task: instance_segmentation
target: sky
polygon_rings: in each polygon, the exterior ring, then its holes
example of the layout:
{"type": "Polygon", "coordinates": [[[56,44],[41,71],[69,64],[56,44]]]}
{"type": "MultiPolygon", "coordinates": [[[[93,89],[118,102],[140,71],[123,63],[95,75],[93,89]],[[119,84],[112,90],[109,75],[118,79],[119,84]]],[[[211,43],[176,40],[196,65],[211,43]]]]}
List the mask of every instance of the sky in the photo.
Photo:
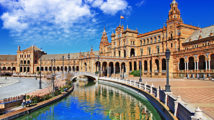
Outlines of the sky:
{"type": "MultiPolygon", "coordinates": [[[[121,22],[124,26],[134,30],[137,29],[139,33],[143,33],[162,28],[166,22],[170,8],[170,4],[173,0],[0,0],[0,54],[16,54],[17,48],[20,44],[22,50],[34,45],[43,50],[49,54],[72,53],[89,51],[92,47],[95,51],[99,50],[99,45],[104,27],[105,27],[110,41],[110,35],[120,23],[120,15],[124,16],[126,18],[121,22]]],[[[175,0],[179,3],[179,8],[181,12],[181,16],[185,24],[188,24],[200,27],[205,27],[214,25],[214,0],[175,0]]]]}

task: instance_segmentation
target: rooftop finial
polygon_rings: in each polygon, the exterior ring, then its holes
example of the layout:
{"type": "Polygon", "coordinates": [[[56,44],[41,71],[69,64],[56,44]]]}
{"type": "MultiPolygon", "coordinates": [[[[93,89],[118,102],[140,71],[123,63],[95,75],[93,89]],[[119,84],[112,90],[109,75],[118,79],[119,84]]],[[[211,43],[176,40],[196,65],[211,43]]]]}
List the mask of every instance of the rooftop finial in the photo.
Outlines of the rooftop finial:
{"type": "Polygon", "coordinates": [[[106,32],[105,27],[104,25],[104,31],[102,32],[106,32]]]}
{"type": "Polygon", "coordinates": [[[176,0],[173,0],[172,3],[172,4],[176,4],[177,3],[176,0]]]}

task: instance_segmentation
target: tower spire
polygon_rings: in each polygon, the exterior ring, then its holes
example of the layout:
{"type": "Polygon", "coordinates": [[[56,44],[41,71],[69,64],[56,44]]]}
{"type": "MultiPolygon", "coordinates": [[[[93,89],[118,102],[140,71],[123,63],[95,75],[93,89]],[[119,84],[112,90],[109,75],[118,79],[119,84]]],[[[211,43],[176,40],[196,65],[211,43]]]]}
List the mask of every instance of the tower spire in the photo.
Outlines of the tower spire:
{"type": "Polygon", "coordinates": [[[105,26],[104,27],[104,31],[102,32],[106,33],[105,26]]]}
{"type": "Polygon", "coordinates": [[[178,2],[177,4],[176,0],[173,0],[170,6],[171,8],[169,12],[168,18],[167,22],[177,21],[182,22],[181,13],[180,15],[180,10],[178,8],[178,2]]]}

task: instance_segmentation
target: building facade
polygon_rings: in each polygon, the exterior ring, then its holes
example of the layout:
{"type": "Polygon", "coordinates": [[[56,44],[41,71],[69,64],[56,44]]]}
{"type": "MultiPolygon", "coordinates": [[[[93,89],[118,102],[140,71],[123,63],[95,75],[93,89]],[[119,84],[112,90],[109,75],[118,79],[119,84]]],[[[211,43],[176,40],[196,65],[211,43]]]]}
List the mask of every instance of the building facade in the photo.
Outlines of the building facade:
{"type": "Polygon", "coordinates": [[[1,72],[13,72],[23,74],[35,74],[40,71],[44,74],[49,74],[54,71],[58,72],[65,71],[83,71],[97,73],[100,71],[101,76],[129,76],[130,72],[142,69],[142,77],[166,77],[166,61],[165,52],[167,48],[171,51],[170,63],[169,70],[171,78],[208,78],[214,75],[214,26],[210,26],[205,28],[201,28],[183,23],[180,11],[178,7],[178,3],[174,0],[170,5],[170,9],[166,23],[167,24],[160,29],[145,33],[139,33],[138,30],[132,30],[121,25],[115,28],[115,33],[111,33],[111,42],[109,42],[105,28],[102,35],[100,44],[99,51],[91,51],[82,53],[62,54],[57,54],[49,55],[35,46],[22,50],[18,46],[17,55],[0,55],[0,68],[1,72]]]}

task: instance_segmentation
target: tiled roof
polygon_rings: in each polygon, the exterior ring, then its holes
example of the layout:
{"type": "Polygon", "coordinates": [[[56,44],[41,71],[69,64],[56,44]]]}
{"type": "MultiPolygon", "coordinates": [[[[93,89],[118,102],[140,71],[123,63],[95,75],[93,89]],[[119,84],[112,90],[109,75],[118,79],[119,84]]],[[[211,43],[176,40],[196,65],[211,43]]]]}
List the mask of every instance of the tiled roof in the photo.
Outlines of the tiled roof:
{"type": "Polygon", "coordinates": [[[200,39],[198,38],[202,39],[205,38],[210,37],[211,33],[213,33],[212,37],[214,34],[214,25],[212,26],[211,26],[197,30],[188,38],[185,40],[185,43],[195,41],[200,39]]]}
{"type": "Polygon", "coordinates": [[[17,56],[15,55],[0,55],[0,61],[16,61],[17,60],[17,56]]]}
{"type": "MultiPolygon", "coordinates": [[[[40,58],[43,60],[52,60],[50,59],[62,60],[62,56],[64,56],[64,59],[68,59],[68,54],[47,54],[49,55],[44,55],[40,58]]],[[[70,59],[75,59],[79,58],[80,54],[80,53],[70,53],[70,59]]],[[[86,55],[90,52],[82,52],[81,51],[81,55],[86,56],[88,56],[86,55]]],[[[99,54],[99,51],[93,51],[94,54],[97,55],[99,54]]]]}
{"type": "Polygon", "coordinates": [[[24,51],[31,51],[33,49],[36,51],[41,51],[41,49],[39,49],[39,48],[35,46],[32,46],[28,48],[23,50],[24,51]]]}

